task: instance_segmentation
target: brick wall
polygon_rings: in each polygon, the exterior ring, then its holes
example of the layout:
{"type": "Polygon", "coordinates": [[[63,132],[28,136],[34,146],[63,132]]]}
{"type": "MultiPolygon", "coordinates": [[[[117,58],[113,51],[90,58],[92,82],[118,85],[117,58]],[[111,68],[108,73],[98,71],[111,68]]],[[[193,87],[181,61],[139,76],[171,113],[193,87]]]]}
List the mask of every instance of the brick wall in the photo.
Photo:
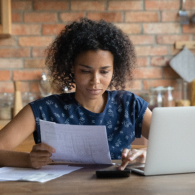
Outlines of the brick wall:
{"type": "MultiPolygon", "coordinates": [[[[189,26],[180,26],[178,12],[180,5],[180,0],[130,0],[124,1],[114,0],[94,1],[46,0],[12,0],[12,37],[5,39],[0,39],[0,93],[7,92],[14,93],[13,81],[18,80],[22,80],[22,92],[29,91],[33,93],[39,93],[38,83],[44,64],[45,55],[44,50],[54,39],[58,33],[69,21],[73,21],[79,17],[87,17],[94,20],[104,19],[110,22],[112,22],[128,34],[130,38],[134,43],[137,54],[137,61],[138,67],[135,71],[134,83],[127,83],[127,89],[133,91],[138,94],[145,92],[151,87],[161,85],[167,86],[170,85],[175,86],[176,80],[179,76],[169,67],[169,60],[180,51],[173,48],[176,41],[184,41],[195,40],[195,27],[189,26]]],[[[195,1],[186,0],[186,9],[191,16],[195,9],[195,1]]]]}

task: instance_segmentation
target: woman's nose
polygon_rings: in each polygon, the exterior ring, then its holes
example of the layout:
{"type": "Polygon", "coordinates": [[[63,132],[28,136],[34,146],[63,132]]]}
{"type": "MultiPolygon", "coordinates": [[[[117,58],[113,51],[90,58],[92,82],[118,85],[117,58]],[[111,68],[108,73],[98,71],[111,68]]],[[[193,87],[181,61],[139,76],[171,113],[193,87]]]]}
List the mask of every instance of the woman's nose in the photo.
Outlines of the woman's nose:
{"type": "Polygon", "coordinates": [[[99,75],[97,74],[93,74],[91,80],[90,79],[90,84],[99,84],[100,82],[99,75]]]}

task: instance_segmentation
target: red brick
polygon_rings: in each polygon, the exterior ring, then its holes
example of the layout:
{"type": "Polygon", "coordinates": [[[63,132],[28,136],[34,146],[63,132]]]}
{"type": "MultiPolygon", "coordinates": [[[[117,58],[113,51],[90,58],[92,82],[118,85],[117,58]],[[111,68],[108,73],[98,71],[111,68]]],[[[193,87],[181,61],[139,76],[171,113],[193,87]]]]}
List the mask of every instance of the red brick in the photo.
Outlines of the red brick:
{"type": "Polygon", "coordinates": [[[12,37],[8,38],[0,39],[0,46],[12,46],[16,45],[16,41],[15,41],[14,37],[12,37]]]}
{"type": "Polygon", "coordinates": [[[30,57],[30,49],[28,48],[3,48],[5,49],[0,49],[0,57],[10,58],[13,57],[30,57]]]}
{"type": "MultiPolygon", "coordinates": [[[[0,82],[0,93],[14,93],[14,83],[9,81],[2,81],[4,82],[0,82]]],[[[21,92],[25,92],[29,91],[28,83],[24,82],[21,82],[21,92]]]]}
{"type": "Polygon", "coordinates": [[[159,17],[157,12],[126,12],[125,15],[125,21],[128,22],[157,22],[159,21],[159,17]]]}
{"type": "Polygon", "coordinates": [[[30,2],[26,1],[12,1],[11,4],[11,9],[14,10],[22,10],[26,11],[27,10],[31,10],[32,6],[32,2],[28,1],[30,2]]]}
{"type": "Polygon", "coordinates": [[[164,56],[160,56],[158,57],[152,57],[151,60],[151,65],[154,66],[166,66],[169,62],[170,59],[164,56]]]}
{"type": "Polygon", "coordinates": [[[64,22],[74,21],[79,19],[80,18],[85,16],[84,12],[79,12],[75,13],[73,12],[69,12],[67,13],[61,13],[60,15],[60,19],[64,22]]]}
{"type": "Polygon", "coordinates": [[[141,28],[140,24],[127,24],[123,23],[121,24],[115,24],[117,27],[121,29],[124,33],[129,34],[136,34],[141,33],[141,28]]]}
{"type": "Polygon", "coordinates": [[[12,19],[12,23],[21,22],[22,20],[21,13],[13,13],[12,11],[11,19],[12,17],[11,21],[12,19]]]}
{"type": "Polygon", "coordinates": [[[35,13],[25,13],[24,16],[24,22],[57,22],[57,13],[39,13],[35,12],[37,13],[33,12],[35,13]]]}
{"type": "Polygon", "coordinates": [[[130,90],[128,91],[135,90],[141,90],[141,81],[139,80],[132,80],[134,81],[130,81],[126,82],[125,89],[126,90],[130,90]]]}
{"type": "Polygon", "coordinates": [[[167,55],[168,53],[167,47],[165,46],[158,46],[154,47],[150,46],[137,46],[135,47],[137,55],[140,56],[150,56],[163,55],[167,55]]]}
{"type": "Polygon", "coordinates": [[[143,24],[144,33],[149,34],[174,34],[172,33],[176,34],[179,34],[180,32],[180,24],[178,23],[159,23],[155,24],[149,23],[151,24],[143,24]]]}
{"type": "Polygon", "coordinates": [[[162,21],[165,22],[178,22],[179,20],[179,18],[178,11],[172,11],[170,12],[164,11],[160,14],[162,14],[162,21]]]}
{"type": "Polygon", "coordinates": [[[42,71],[43,70],[21,70],[19,71],[13,71],[13,80],[39,80],[41,79],[42,71]]]}
{"type": "Polygon", "coordinates": [[[137,56],[148,56],[150,53],[151,46],[136,46],[135,48],[137,56]]]}
{"type": "Polygon", "coordinates": [[[169,67],[164,67],[163,73],[164,71],[163,76],[165,78],[171,79],[174,78],[180,78],[180,77],[172,68],[168,66],[169,67]]]}
{"type": "MultiPolygon", "coordinates": [[[[135,95],[142,97],[140,96],[144,94],[142,93],[148,93],[148,91],[140,90],[142,91],[138,90],[131,90],[132,93],[137,94],[135,95]]],[[[139,139],[138,137],[137,139],[139,139]]]]}
{"type": "Polygon", "coordinates": [[[130,40],[132,40],[133,44],[139,45],[150,44],[154,44],[154,36],[148,35],[133,35],[129,36],[130,40]]]}
{"type": "Polygon", "coordinates": [[[10,80],[11,76],[10,78],[10,71],[2,70],[0,72],[0,81],[10,80]]]}
{"type": "Polygon", "coordinates": [[[37,24],[12,24],[12,34],[15,35],[40,35],[41,33],[41,25],[37,24]]]}
{"type": "Polygon", "coordinates": [[[58,35],[61,31],[61,30],[65,28],[65,25],[63,24],[47,24],[49,25],[46,24],[44,25],[43,26],[43,35],[58,35]]]}
{"type": "Polygon", "coordinates": [[[85,11],[92,10],[96,11],[105,10],[105,1],[71,1],[71,10],[83,10],[85,11]]]}
{"type": "Polygon", "coordinates": [[[1,69],[10,68],[14,68],[14,69],[18,68],[22,68],[23,66],[22,59],[0,59],[0,69],[3,68],[1,69]]]}
{"type": "Polygon", "coordinates": [[[155,68],[151,67],[153,68],[149,67],[145,68],[139,67],[140,68],[136,68],[133,72],[134,78],[138,79],[142,79],[155,78],[162,78],[162,69],[160,68],[155,68]]]}
{"type": "Polygon", "coordinates": [[[137,60],[137,65],[140,67],[144,66],[143,67],[150,65],[148,63],[148,61],[147,57],[138,57],[137,60]]]}
{"type": "Polygon", "coordinates": [[[151,47],[150,51],[150,55],[152,56],[161,55],[167,55],[168,54],[168,50],[166,46],[155,46],[157,47],[153,46],[155,47],[151,47]]]}
{"type": "MultiPolygon", "coordinates": [[[[13,82],[7,81],[1,81],[0,84],[0,93],[13,93],[14,91],[14,87],[13,82]]],[[[1,70],[0,73],[1,75],[1,70]]]]}
{"type": "Polygon", "coordinates": [[[39,86],[38,82],[33,82],[31,83],[30,84],[30,91],[36,93],[40,93],[39,86]]]}
{"type": "Polygon", "coordinates": [[[176,41],[190,41],[190,36],[188,35],[158,35],[157,38],[157,44],[175,44],[176,41]]]}
{"type": "Polygon", "coordinates": [[[171,53],[170,51],[171,55],[175,55],[179,53],[181,50],[182,49],[176,49],[174,45],[170,46],[171,48],[170,47],[171,53]]]}
{"type": "Polygon", "coordinates": [[[195,28],[193,26],[189,25],[183,25],[183,29],[182,27],[183,33],[189,33],[194,34],[195,32],[195,28]]]}
{"type": "Polygon", "coordinates": [[[108,12],[110,13],[102,12],[96,12],[92,13],[88,13],[87,16],[89,19],[94,20],[98,20],[103,19],[108,22],[122,22],[122,14],[118,12],[112,12],[114,13],[108,12]]]}
{"type": "Polygon", "coordinates": [[[143,5],[142,1],[109,1],[108,8],[108,10],[118,10],[116,11],[121,10],[143,10],[143,5]]]}
{"type": "Polygon", "coordinates": [[[29,92],[29,86],[28,82],[21,82],[21,92],[29,92]]]}
{"type": "Polygon", "coordinates": [[[179,10],[180,6],[180,1],[170,0],[165,1],[159,0],[146,0],[145,3],[145,9],[148,10],[179,10]]]}
{"type": "Polygon", "coordinates": [[[49,46],[53,40],[53,37],[32,37],[28,36],[30,37],[19,37],[19,45],[24,46],[40,47],[45,46],[49,46]]]}
{"type": "Polygon", "coordinates": [[[143,85],[144,89],[150,89],[152,87],[164,86],[165,87],[171,86],[175,88],[177,85],[177,81],[172,79],[157,79],[153,80],[145,80],[143,81],[143,85]]]}
{"type": "Polygon", "coordinates": [[[44,68],[45,66],[45,59],[26,59],[24,62],[24,67],[27,68],[44,68]]]}
{"type": "Polygon", "coordinates": [[[191,0],[186,0],[185,5],[185,9],[193,10],[194,12],[195,8],[195,1],[191,0]]]}
{"type": "Polygon", "coordinates": [[[57,10],[67,10],[68,8],[68,2],[62,1],[56,2],[58,1],[46,1],[48,2],[42,1],[37,1],[35,2],[34,3],[34,7],[33,5],[34,10],[52,10],[50,11],[57,10]]]}
{"type": "Polygon", "coordinates": [[[46,47],[38,48],[37,49],[36,47],[32,49],[32,56],[35,57],[46,57],[46,47]]]}

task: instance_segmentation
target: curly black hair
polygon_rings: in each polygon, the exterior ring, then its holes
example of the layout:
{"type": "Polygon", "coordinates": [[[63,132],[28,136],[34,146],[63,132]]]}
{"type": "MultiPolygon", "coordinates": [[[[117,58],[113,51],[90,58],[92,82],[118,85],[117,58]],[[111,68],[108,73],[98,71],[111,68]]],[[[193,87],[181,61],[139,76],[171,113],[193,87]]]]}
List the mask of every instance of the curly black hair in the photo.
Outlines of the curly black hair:
{"type": "Polygon", "coordinates": [[[53,81],[58,87],[61,93],[66,86],[70,90],[75,87],[74,77],[72,77],[71,72],[75,60],[78,55],[79,54],[85,51],[92,50],[98,50],[98,49],[110,51],[113,54],[114,58],[113,78],[109,86],[110,89],[114,88],[118,90],[119,89],[124,89],[126,80],[132,79],[132,69],[134,68],[136,61],[136,57],[133,45],[130,40],[128,36],[115,26],[111,23],[107,22],[103,20],[97,21],[93,21],[89,19],[85,18],[80,18],[79,21],[75,21],[65,27],[60,33],[49,47],[47,51],[46,64],[50,71],[53,81]]]}

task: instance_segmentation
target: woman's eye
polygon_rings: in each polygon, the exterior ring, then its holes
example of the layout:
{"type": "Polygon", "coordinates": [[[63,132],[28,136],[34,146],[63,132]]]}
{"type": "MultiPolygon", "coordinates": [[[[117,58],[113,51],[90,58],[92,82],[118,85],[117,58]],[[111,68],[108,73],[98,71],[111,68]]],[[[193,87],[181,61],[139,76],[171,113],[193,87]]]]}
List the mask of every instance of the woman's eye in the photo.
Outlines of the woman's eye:
{"type": "Polygon", "coordinates": [[[101,71],[101,74],[107,74],[109,72],[107,71],[101,71]]]}
{"type": "Polygon", "coordinates": [[[90,73],[90,71],[82,70],[81,71],[81,72],[86,73],[90,73]]]}

